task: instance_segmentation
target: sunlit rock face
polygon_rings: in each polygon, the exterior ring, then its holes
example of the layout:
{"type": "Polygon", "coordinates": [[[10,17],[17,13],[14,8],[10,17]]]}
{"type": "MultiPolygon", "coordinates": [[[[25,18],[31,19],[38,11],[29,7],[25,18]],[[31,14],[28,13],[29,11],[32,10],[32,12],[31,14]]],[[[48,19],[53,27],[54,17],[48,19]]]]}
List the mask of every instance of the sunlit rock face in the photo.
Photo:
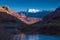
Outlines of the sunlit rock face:
{"type": "Polygon", "coordinates": [[[19,21],[18,18],[16,17],[17,13],[14,13],[13,11],[10,10],[9,9],[8,7],[5,8],[5,7],[0,7],[0,22],[2,24],[2,23],[12,24],[12,25],[16,23],[17,24],[19,21]],[[12,23],[13,23],[13,24],[12,23]]]}
{"type": "Polygon", "coordinates": [[[42,21],[42,18],[38,18],[28,17],[22,13],[21,12],[20,17],[24,23],[29,24],[33,24],[39,21],[42,21]]]}
{"type": "Polygon", "coordinates": [[[15,12],[14,12],[7,7],[0,6],[0,28],[5,28],[7,32],[12,33],[10,34],[15,34],[19,32],[17,28],[20,27],[22,27],[22,25],[26,24],[20,20],[20,15],[15,12]]]}

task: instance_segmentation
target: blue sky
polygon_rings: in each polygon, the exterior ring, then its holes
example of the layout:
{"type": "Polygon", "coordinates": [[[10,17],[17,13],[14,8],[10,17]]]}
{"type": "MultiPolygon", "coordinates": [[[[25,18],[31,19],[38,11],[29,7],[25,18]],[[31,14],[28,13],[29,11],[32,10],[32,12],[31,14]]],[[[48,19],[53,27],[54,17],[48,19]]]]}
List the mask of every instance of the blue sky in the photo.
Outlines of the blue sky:
{"type": "Polygon", "coordinates": [[[0,6],[8,5],[6,6],[8,6],[13,10],[17,12],[17,11],[26,10],[32,8],[38,9],[41,10],[54,10],[58,7],[60,6],[60,0],[0,0],[0,6]]]}

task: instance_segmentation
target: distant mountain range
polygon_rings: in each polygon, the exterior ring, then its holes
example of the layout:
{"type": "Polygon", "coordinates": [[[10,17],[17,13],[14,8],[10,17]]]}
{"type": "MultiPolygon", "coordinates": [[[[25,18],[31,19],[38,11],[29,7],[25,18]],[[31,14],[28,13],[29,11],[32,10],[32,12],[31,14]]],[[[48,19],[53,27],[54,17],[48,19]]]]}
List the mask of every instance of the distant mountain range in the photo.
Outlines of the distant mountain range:
{"type": "Polygon", "coordinates": [[[22,16],[23,21],[28,24],[32,24],[38,22],[38,21],[42,21],[44,16],[45,16],[51,12],[53,11],[42,11],[34,9],[30,9],[23,11],[17,13],[20,14],[20,16],[22,16]]]}
{"type": "Polygon", "coordinates": [[[48,14],[49,14],[53,11],[47,11],[45,10],[36,12],[36,9],[34,12],[32,8],[30,13],[30,9],[26,11],[17,12],[20,13],[18,14],[22,13],[26,15],[28,17],[40,18],[42,18],[48,14]]]}

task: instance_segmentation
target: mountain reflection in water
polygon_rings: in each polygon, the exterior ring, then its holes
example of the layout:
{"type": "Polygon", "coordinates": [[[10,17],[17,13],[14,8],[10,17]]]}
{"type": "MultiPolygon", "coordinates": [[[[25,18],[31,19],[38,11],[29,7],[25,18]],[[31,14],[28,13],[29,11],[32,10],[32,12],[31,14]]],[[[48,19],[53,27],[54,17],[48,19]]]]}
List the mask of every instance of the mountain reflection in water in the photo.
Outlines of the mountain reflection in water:
{"type": "Polygon", "coordinates": [[[39,34],[32,34],[30,35],[24,35],[26,36],[22,39],[21,38],[18,34],[15,39],[15,40],[60,40],[60,37],[52,36],[45,35],[39,34]]]}

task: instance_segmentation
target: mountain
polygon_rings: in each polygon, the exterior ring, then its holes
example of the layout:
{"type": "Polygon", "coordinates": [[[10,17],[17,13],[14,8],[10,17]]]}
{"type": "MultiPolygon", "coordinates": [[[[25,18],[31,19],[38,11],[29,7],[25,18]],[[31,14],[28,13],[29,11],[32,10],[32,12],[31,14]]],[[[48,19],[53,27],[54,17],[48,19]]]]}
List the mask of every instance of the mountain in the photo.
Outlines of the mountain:
{"type": "MultiPolygon", "coordinates": [[[[32,24],[37,22],[41,20],[40,18],[31,18],[27,17],[22,13],[23,14],[19,14],[9,9],[11,8],[4,6],[0,6],[0,28],[4,28],[6,32],[7,31],[9,34],[10,35],[20,32],[18,30],[19,26],[22,30],[22,28],[27,27],[30,25],[28,24],[32,24]]],[[[23,29],[23,30],[24,30],[25,29],[23,29]]]]}
{"type": "Polygon", "coordinates": [[[42,24],[45,26],[42,26],[47,28],[47,32],[53,35],[59,35],[60,37],[60,7],[58,7],[55,11],[45,17],[44,19],[45,23],[44,21],[45,24],[42,24]],[[45,20],[46,20],[46,21],[45,22],[45,20]]]}
{"type": "MultiPolygon", "coordinates": [[[[47,34],[47,35],[60,35],[60,7],[58,8],[55,11],[51,12],[51,11],[41,11],[41,12],[32,13],[27,11],[27,12],[19,12],[17,13],[11,10],[10,9],[9,7],[6,7],[6,6],[0,6],[0,28],[4,28],[3,30],[7,31],[9,33],[9,35],[12,35],[13,32],[15,34],[16,33],[19,33],[15,31],[19,31],[17,30],[17,27],[21,32],[24,32],[24,33],[32,33],[33,34],[33,33],[42,33],[42,34],[47,34]],[[43,18],[43,19],[42,18],[43,18]],[[13,30],[13,31],[12,30],[13,30]],[[11,31],[12,31],[12,32],[11,31]],[[11,32],[11,33],[10,33],[11,32]]],[[[0,32],[2,32],[1,29],[0,32]]],[[[3,35],[2,33],[0,34],[1,35],[1,34],[3,35]]],[[[4,33],[4,32],[3,32],[4,33]]]]}
{"type": "Polygon", "coordinates": [[[30,25],[35,23],[39,21],[42,21],[42,18],[38,18],[28,17],[24,14],[22,13],[21,12],[20,17],[23,21],[25,23],[30,24],[30,25]]]}
{"type": "Polygon", "coordinates": [[[35,9],[28,9],[30,10],[18,12],[18,15],[19,13],[21,17],[21,15],[24,16],[23,18],[21,18],[23,21],[23,22],[27,24],[32,24],[38,22],[39,20],[42,21],[42,18],[46,15],[50,13],[52,11],[40,11],[36,12],[37,10],[35,9]],[[24,19],[24,20],[22,19],[25,18],[24,19]],[[32,13],[32,11],[33,11],[33,12],[32,13]],[[33,21],[34,20],[36,21],[33,21]],[[34,12],[34,11],[35,11],[35,12],[34,12]]]}
{"type": "Polygon", "coordinates": [[[9,8],[4,6],[0,6],[0,40],[12,40],[13,39],[13,35],[11,34],[14,34],[18,32],[17,29],[17,27],[22,26],[20,25],[24,22],[22,22],[12,14],[16,14],[12,12],[14,11],[9,10],[9,8]],[[13,30],[12,31],[12,29],[13,29],[13,30]]]}
{"type": "MultiPolygon", "coordinates": [[[[22,16],[20,15],[19,14],[11,10],[11,11],[9,7],[0,7],[0,12],[6,12],[6,13],[15,17],[24,23],[26,24],[31,24],[34,23],[40,20],[39,18],[37,21],[33,21],[33,20],[36,20],[36,18],[32,19],[32,18],[26,18],[26,19],[25,18],[23,19],[23,17],[24,15],[22,14],[22,16]],[[26,20],[26,19],[30,19],[30,20],[26,20]],[[22,18],[21,18],[22,17],[22,18]],[[32,22],[33,21],[33,22],[32,22]]],[[[7,19],[7,20],[11,20],[11,19],[7,19]]],[[[0,19],[3,20],[3,19],[0,19]]],[[[3,17],[2,15],[1,15],[3,17]]],[[[9,18],[9,17],[8,17],[9,18]]],[[[22,23],[21,24],[22,24],[22,23]]]]}
{"type": "Polygon", "coordinates": [[[18,12],[20,15],[20,13],[24,13],[27,17],[33,17],[38,18],[42,18],[48,14],[49,14],[53,11],[45,11],[47,10],[40,11],[33,13],[35,12],[29,12],[29,10],[25,11],[18,12]]]}
{"type": "MultiPolygon", "coordinates": [[[[44,17],[43,19],[45,22],[49,22],[50,21],[54,19],[55,20],[54,18],[56,17],[56,19],[58,19],[60,15],[60,8],[59,6],[56,10],[49,14],[44,17]]],[[[54,22],[55,22],[56,21],[54,21],[54,22]]],[[[52,21],[52,22],[53,22],[53,21],[52,21]]]]}
{"type": "Polygon", "coordinates": [[[31,13],[36,13],[41,11],[37,9],[36,9],[28,9],[27,11],[31,13]]]}
{"type": "Polygon", "coordinates": [[[17,19],[21,16],[20,15],[14,12],[7,7],[3,6],[0,6],[0,28],[5,28],[7,32],[12,33],[17,33],[18,32],[17,28],[23,25],[25,25],[24,21],[23,23],[20,19],[17,19]]]}
{"type": "Polygon", "coordinates": [[[2,6],[2,7],[0,7],[0,24],[1,22],[11,21],[14,22],[15,21],[16,24],[16,20],[19,23],[19,21],[22,21],[20,20],[20,15],[15,12],[9,9],[8,7],[2,6]],[[17,20],[18,20],[18,21],[17,20]]]}
{"type": "Polygon", "coordinates": [[[40,21],[36,23],[31,25],[31,27],[36,27],[39,32],[40,30],[40,33],[49,35],[53,35],[60,36],[60,7],[58,8],[54,11],[47,15],[42,19],[44,20],[40,22],[40,21]]]}

